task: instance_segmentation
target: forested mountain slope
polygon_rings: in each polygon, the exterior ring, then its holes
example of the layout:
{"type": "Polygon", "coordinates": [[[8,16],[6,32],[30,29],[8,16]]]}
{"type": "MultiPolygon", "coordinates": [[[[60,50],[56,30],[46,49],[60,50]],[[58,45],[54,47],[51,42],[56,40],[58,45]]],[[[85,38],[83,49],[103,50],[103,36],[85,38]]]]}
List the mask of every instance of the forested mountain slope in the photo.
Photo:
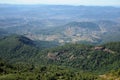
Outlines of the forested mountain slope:
{"type": "Polygon", "coordinates": [[[109,43],[104,45],[96,46],[87,45],[75,44],[67,44],[63,46],[58,47],[46,50],[39,52],[36,57],[35,62],[37,62],[41,64],[55,64],[59,65],[68,66],[75,68],[76,68],[87,71],[96,71],[102,73],[100,72],[105,72],[110,70],[115,69],[115,70],[119,68],[120,66],[120,55],[119,50],[120,46],[120,42],[117,42],[113,43],[109,43]],[[113,47],[115,48],[112,48],[113,47]]]}
{"type": "MultiPolygon", "coordinates": [[[[119,50],[120,46],[120,42],[113,42],[100,45],[91,45],[75,43],[69,44],[64,45],[56,47],[44,49],[37,47],[36,46],[35,41],[33,41],[23,36],[16,35],[12,35],[10,36],[4,37],[0,39],[0,57],[2,58],[0,61],[0,79],[3,80],[7,80],[9,79],[14,80],[19,78],[24,79],[26,79],[25,75],[26,76],[29,78],[35,79],[37,78],[46,79],[50,80],[51,78],[58,79],[64,79],[68,80],[70,79],[75,80],[84,79],[91,80],[89,79],[95,80],[100,79],[107,79],[104,77],[108,72],[108,76],[112,74],[113,74],[113,78],[117,76],[113,73],[110,73],[111,70],[115,70],[116,72],[119,68],[120,70],[120,55],[119,50]],[[8,62],[7,63],[3,61],[2,59],[3,59],[8,62]],[[11,65],[8,63],[12,63],[11,65]],[[29,76],[34,75],[31,77],[29,76]]],[[[117,73],[116,73],[116,74],[120,75],[117,73]]]]}
{"type": "Polygon", "coordinates": [[[10,36],[4,37],[0,39],[0,56],[5,59],[8,60],[10,60],[10,62],[16,62],[20,60],[21,61],[22,60],[26,60],[24,61],[29,60],[27,59],[31,57],[35,54],[36,54],[37,49],[34,47],[34,45],[33,41],[23,36],[14,35],[10,36]]]}

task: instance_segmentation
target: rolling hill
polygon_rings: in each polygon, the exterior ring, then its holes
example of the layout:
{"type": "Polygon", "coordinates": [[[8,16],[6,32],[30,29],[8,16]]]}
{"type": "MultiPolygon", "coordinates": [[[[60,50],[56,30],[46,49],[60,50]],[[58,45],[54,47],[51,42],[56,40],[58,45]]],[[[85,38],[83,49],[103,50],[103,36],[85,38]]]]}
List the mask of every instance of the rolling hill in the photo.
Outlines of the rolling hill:
{"type": "Polygon", "coordinates": [[[119,80],[120,78],[120,21],[120,7],[102,6],[87,6],[53,5],[19,5],[0,4],[0,80],[119,80]]]}
{"type": "Polygon", "coordinates": [[[0,38],[0,56],[2,59],[0,59],[0,72],[0,79],[6,80],[10,79],[12,80],[20,78],[22,79],[26,79],[25,76],[26,76],[29,78],[35,79],[39,77],[39,78],[44,79],[52,79],[50,78],[58,79],[62,79],[60,78],[66,79],[68,80],[71,74],[71,79],[77,79],[77,80],[81,79],[85,79],[89,80],[90,79],[95,80],[100,79],[105,79],[107,78],[103,76],[107,76],[110,77],[111,74],[113,74],[112,78],[117,79],[115,78],[119,78],[115,73],[111,73],[112,69],[113,70],[117,71],[120,67],[120,52],[119,48],[120,46],[120,42],[113,42],[100,45],[95,45],[77,44],[79,43],[72,44],[68,44],[56,47],[44,49],[36,47],[35,41],[30,40],[30,39],[23,36],[17,35],[13,35],[5,37],[4,36],[1,40],[0,38]],[[7,63],[2,60],[3,58],[7,63]],[[39,75],[38,68],[40,72],[41,71],[39,75]],[[31,75],[35,75],[31,77],[30,78],[31,75]],[[47,76],[42,76],[42,75],[46,75],[47,76]],[[11,64],[11,65],[9,64],[10,62],[11,64]],[[1,75],[1,74],[5,74],[3,75],[1,75]],[[45,77],[48,76],[50,77],[45,77]],[[57,69],[57,73],[56,71],[57,69]],[[64,72],[64,76],[63,74],[64,72]]]}
{"type": "Polygon", "coordinates": [[[0,39],[0,56],[5,59],[8,60],[10,60],[10,62],[14,62],[15,61],[16,62],[20,60],[26,60],[31,57],[31,55],[35,54],[36,52],[36,48],[34,46],[33,40],[32,42],[31,40],[27,38],[22,36],[12,35],[13,36],[2,37],[4,38],[0,39]]]}
{"type": "Polygon", "coordinates": [[[68,43],[71,42],[75,43],[76,42],[82,42],[87,43],[85,42],[96,44],[105,43],[103,42],[120,41],[120,36],[119,38],[120,32],[120,24],[119,19],[120,21],[120,14],[119,16],[120,10],[120,8],[118,7],[104,6],[76,6],[56,5],[12,5],[2,4],[4,5],[0,5],[0,11],[1,9],[0,16],[0,28],[4,29],[8,32],[10,33],[14,33],[19,35],[23,35],[33,40],[48,41],[54,42],[55,41],[60,44],[68,43]]]}
{"type": "Polygon", "coordinates": [[[103,71],[103,73],[107,71],[109,71],[113,69],[115,69],[115,70],[119,68],[120,59],[119,56],[120,56],[118,47],[120,43],[119,42],[117,43],[110,43],[105,45],[97,46],[84,45],[76,44],[70,44],[59,47],[58,47],[51,49],[50,49],[40,52],[39,53],[36,57],[36,61],[35,62],[39,61],[38,62],[38,63],[43,64],[43,63],[46,64],[54,64],[66,66],[71,66],[71,67],[87,71],[93,71],[97,72],[95,71],[102,73],[103,71]]]}

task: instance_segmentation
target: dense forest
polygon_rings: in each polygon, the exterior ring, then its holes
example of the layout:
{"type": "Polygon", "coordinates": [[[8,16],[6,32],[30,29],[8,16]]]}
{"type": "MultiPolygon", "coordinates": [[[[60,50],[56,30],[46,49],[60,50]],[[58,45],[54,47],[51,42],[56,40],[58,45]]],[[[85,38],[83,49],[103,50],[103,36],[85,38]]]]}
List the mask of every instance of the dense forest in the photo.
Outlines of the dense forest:
{"type": "Polygon", "coordinates": [[[26,37],[19,35],[12,35],[8,36],[5,36],[0,38],[0,80],[115,80],[115,79],[119,80],[120,78],[120,48],[120,42],[111,42],[99,45],[82,44],[78,43],[71,43],[63,45],[50,48],[46,47],[43,48],[43,44],[40,43],[42,42],[37,42],[30,39],[26,37]],[[38,46],[37,47],[38,44],[42,44],[38,46]]]}
{"type": "Polygon", "coordinates": [[[35,5],[17,4],[18,5],[10,4],[0,4],[0,80],[120,80],[120,7],[114,6],[87,6],[59,5],[38,5],[40,4],[35,5]]]}

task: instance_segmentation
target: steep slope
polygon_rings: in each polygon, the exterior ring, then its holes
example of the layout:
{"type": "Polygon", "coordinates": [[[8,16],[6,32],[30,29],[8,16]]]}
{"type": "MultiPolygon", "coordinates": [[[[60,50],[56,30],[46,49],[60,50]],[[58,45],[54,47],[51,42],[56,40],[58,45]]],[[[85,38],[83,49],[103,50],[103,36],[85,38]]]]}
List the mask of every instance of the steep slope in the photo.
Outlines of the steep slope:
{"type": "Polygon", "coordinates": [[[33,41],[23,36],[13,35],[11,36],[5,37],[1,39],[0,40],[0,56],[5,59],[10,61],[11,62],[16,62],[20,60],[23,60],[24,61],[28,59],[35,54],[36,54],[36,47],[35,49],[33,41]]]}
{"type": "MultiPolygon", "coordinates": [[[[66,72],[62,71],[68,76],[66,78],[72,74],[73,72],[75,76],[70,78],[72,79],[77,78],[77,75],[78,76],[83,76],[83,78],[94,78],[93,80],[98,78],[93,75],[90,75],[91,77],[88,75],[92,73],[90,73],[83,75],[84,73],[82,72],[92,72],[99,75],[100,74],[102,74],[102,76],[103,77],[99,76],[101,79],[105,77],[103,75],[107,75],[106,74],[106,72],[113,70],[118,70],[120,66],[120,46],[120,42],[113,42],[97,46],[81,44],[68,44],[61,46],[47,49],[39,50],[39,49],[34,46],[36,46],[33,41],[23,36],[14,35],[6,37],[0,39],[0,57],[4,59],[13,64],[14,62],[14,65],[5,64],[1,59],[0,62],[0,66],[1,74],[4,74],[2,73],[7,72],[7,74],[5,73],[5,75],[0,77],[0,79],[9,78],[13,77],[11,78],[14,79],[18,78],[17,76],[21,77],[21,78],[25,79],[26,78],[21,76],[23,76],[23,74],[29,77],[32,75],[35,75],[31,78],[35,78],[39,76],[35,76],[36,72],[37,74],[40,73],[35,71],[39,69],[35,69],[36,67],[40,67],[40,65],[44,65],[46,66],[42,68],[39,70],[43,70],[43,74],[42,71],[40,74],[41,78],[45,78],[46,76],[43,77],[44,74],[50,76],[50,78],[53,76],[46,73],[44,73],[44,69],[47,72],[53,73],[55,79],[59,79],[60,78],[56,76],[57,72],[52,69],[58,67],[58,66],[62,67],[62,66],[66,67],[66,68],[62,68],[62,70],[66,70],[64,69],[68,68],[72,69],[74,69],[67,72],[65,71],[66,72]],[[49,67],[48,65],[53,65],[49,67]],[[56,67],[52,66],[55,65],[56,67]],[[33,73],[31,71],[32,69],[33,73]],[[18,74],[21,73],[21,75],[18,74]],[[77,70],[78,72],[75,71],[77,70]],[[26,72],[27,70],[27,74],[26,72]]],[[[59,73],[61,74],[61,69],[58,68],[56,70],[60,71],[59,73]]],[[[62,75],[60,76],[64,76],[66,75],[62,75]]]]}
{"type": "Polygon", "coordinates": [[[0,56],[4,59],[12,63],[24,62],[28,63],[44,65],[52,64],[55,65],[67,66],[70,67],[84,71],[89,71],[93,72],[102,73],[112,70],[116,70],[119,69],[120,65],[120,51],[119,51],[120,46],[120,42],[115,42],[104,44],[105,45],[96,46],[81,44],[67,44],[62,46],[50,48],[49,49],[45,49],[41,50],[41,49],[34,47],[36,46],[33,41],[23,36],[13,35],[11,36],[5,37],[1,39],[0,40],[0,56]]]}

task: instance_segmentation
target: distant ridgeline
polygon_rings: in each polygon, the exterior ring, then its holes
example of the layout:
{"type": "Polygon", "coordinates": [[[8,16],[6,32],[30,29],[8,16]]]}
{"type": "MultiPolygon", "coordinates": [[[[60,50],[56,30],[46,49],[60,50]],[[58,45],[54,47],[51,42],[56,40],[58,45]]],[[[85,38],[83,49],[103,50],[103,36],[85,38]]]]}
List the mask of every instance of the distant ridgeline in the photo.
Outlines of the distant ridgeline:
{"type": "Polygon", "coordinates": [[[5,4],[1,5],[0,3],[0,35],[16,34],[23,35],[33,40],[42,41],[47,41],[49,45],[53,44],[55,47],[57,43],[58,44],[63,44],[71,42],[74,43],[79,42],[86,43],[99,44],[109,42],[120,41],[120,36],[119,38],[120,32],[120,21],[119,23],[120,15],[120,8],[118,7],[102,6],[76,6],[56,5],[9,5],[5,4]],[[54,43],[55,41],[55,45],[54,43]]]}
{"type": "Polygon", "coordinates": [[[110,7],[88,6],[75,6],[53,5],[14,5],[0,4],[0,80],[120,80],[120,23],[120,7],[110,7]]]}

